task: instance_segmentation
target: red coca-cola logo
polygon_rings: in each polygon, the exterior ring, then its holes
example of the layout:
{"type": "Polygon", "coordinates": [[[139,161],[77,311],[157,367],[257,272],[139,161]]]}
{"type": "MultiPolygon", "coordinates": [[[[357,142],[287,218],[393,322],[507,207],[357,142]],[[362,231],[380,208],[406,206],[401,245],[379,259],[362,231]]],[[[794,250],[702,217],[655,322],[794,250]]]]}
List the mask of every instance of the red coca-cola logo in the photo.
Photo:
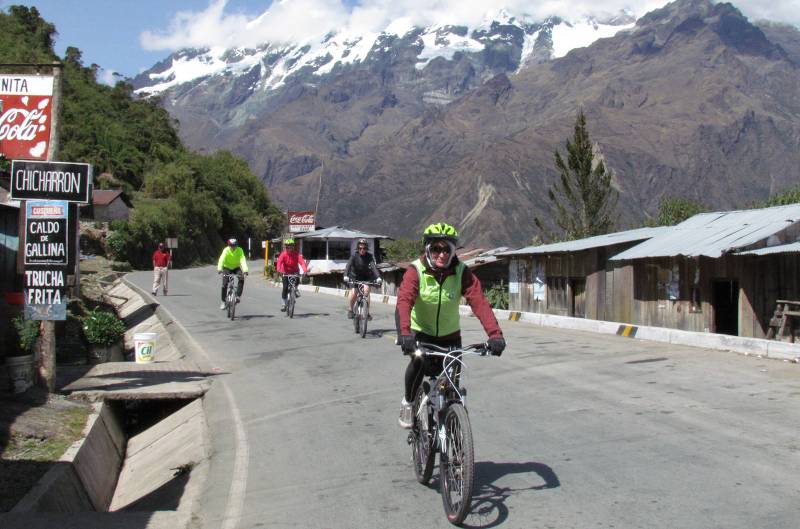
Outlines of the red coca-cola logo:
{"type": "Polygon", "coordinates": [[[0,150],[8,159],[46,159],[47,149],[50,133],[50,96],[34,96],[2,95],[3,110],[0,114],[0,150]]]}
{"type": "Polygon", "coordinates": [[[289,220],[290,224],[314,224],[314,217],[313,213],[304,213],[302,214],[294,214],[290,215],[289,220]]]}

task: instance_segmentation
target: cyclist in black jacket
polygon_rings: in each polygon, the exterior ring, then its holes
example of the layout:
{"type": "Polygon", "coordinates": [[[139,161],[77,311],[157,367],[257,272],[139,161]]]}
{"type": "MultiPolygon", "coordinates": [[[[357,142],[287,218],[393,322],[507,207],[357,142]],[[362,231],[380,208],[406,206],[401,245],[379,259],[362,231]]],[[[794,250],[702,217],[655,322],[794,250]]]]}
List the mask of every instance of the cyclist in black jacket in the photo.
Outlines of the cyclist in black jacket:
{"type": "MultiPolygon", "coordinates": [[[[381,280],[373,255],[369,253],[367,240],[362,238],[357,242],[357,251],[355,255],[351,256],[346,266],[343,279],[346,284],[351,281],[373,281],[380,284],[381,280]]],[[[350,320],[354,318],[353,308],[356,298],[356,289],[354,284],[350,292],[347,316],[350,320]]],[[[369,301],[369,285],[365,285],[365,294],[368,303],[369,301]]]]}

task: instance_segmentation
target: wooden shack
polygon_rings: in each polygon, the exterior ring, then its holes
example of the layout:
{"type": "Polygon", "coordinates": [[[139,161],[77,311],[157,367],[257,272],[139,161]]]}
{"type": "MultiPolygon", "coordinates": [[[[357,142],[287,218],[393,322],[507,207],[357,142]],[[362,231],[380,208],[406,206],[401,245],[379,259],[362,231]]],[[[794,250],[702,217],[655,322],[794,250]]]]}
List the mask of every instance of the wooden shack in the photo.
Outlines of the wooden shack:
{"type": "Polygon", "coordinates": [[[711,332],[749,337],[765,337],[778,299],[800,300],[800,245],[796,242],[800,236],[800,204],[761,209],[699,214],[640,244],[611,257],[614,269],[632,282],[629,317],[614,319],[634,324],[664,327],[701,332],[711,332]]]}
{"type": "Polygon", "coordinates": [[[633,274],[630,268],[615,266],[609,263],[608,258],[662,232],[666,228],[641,228],[570,241],[528,247],[513,251],[497,253],[498,257],[509,258],[509,306],[511,310],[605,320],[623,321],[630,313],[630,303],[633,274]]]}

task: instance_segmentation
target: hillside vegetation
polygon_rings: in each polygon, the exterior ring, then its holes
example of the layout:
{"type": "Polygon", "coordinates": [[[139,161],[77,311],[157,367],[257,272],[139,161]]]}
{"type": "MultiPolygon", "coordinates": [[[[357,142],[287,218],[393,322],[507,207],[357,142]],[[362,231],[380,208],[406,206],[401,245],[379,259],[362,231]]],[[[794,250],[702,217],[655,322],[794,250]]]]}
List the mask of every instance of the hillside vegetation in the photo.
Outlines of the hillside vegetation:
{"type": "MultiPolygon", "coordinates": [[[[53,50],[55,26],[42,19],[35,7],[12,6],[5,12],[0,12],[0,63],[63,63],[63,99],[58,160],[93,163],[96,188],[122,188],[134,207],[129,221],[113,223],[114,232],[109,238],[109,247],[118,259],[125,260],[138,267],[150,267],[150,256],[157,242],[167,237],[178,237],[180,248],[175,257],[177,266],[209,261],[217,256],[226,237],[263,239],[278,233],[283,218],[279,209],[272,203],[264,186],[252,173],[245,162],[226,152],[202,155],[189,151],[178,138],[176,125],[156,99],[145,100],[134,98],[131,85],[121,81],[111,88],[96,81],[97,65],[83,66],[80,49],[69,47],[62,59],[53,50]]],[[[32,73],[23,68],[3,73],[32,73]]]]}

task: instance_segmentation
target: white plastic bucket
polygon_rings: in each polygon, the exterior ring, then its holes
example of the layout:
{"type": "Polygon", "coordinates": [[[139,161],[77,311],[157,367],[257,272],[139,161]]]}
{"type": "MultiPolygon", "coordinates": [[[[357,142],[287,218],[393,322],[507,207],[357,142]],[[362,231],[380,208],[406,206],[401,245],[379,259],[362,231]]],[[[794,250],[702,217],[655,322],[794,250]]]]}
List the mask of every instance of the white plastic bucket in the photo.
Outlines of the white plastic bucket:
{"type": "Polygon", "coordinates": [[[135,333],[134,336],[135,358],[135,363],[150,363],[154,361],[155,353],[156,333],[135,333]]]}

